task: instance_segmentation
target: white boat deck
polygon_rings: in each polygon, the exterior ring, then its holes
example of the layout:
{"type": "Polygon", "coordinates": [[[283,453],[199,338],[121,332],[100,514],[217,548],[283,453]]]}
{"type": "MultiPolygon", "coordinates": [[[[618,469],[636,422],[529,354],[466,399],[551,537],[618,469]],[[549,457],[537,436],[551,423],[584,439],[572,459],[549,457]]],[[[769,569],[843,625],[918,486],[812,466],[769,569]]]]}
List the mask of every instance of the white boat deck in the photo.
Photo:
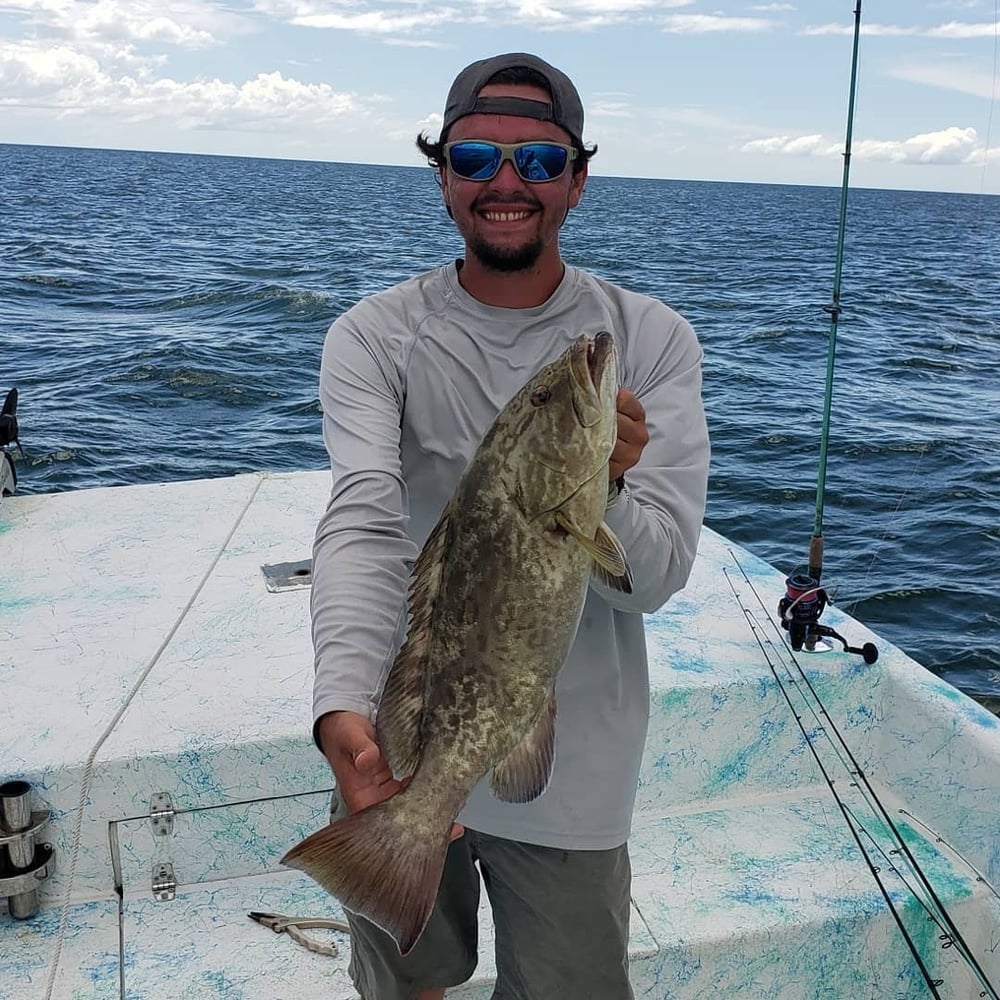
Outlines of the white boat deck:
{"type": "MultiPolygon", "coordinates": [[[[340,906],[309,880],[277,865],[286,850],[325,821],[332,778],[309,735],[312,667],[307,588],[270,593],[260,566],[308,559],[316,520],[326,501],[328,474],[300,472],[12,498],[0,502],[0,679],[6,708],[0,728],[0,781],[23,778],[34,786],[34,808],[53,811],[45,838],[56,848],[56,873],[42,885],[43,909],[33,920],[15,921],[0,908],[0,999],[107,997],[351,998],[345,937],[313,932],[341,942],[339,957],[317,956],[246,918],[250,910],[337,917],[340,906]],[[173,901],[153,900],[152,871],[163,860],[172,863],[178,886],[173,901]],[[170,834],[154,836],[150,813],[154,795],[166,792],[175,811],[170,834]]],[[[631,844],[633,863],[632,977],[638,997],[916,998],[931,995],[850,830],[852,818],[943,997],[978,997],[981,988],[954,947],[946,949],[904,880],[926,899],[842,756],[822,732],[838,728],[989,979],[1000,984],[1000,903],[989,885],[1000,885],[1000,720],[833,608],[823,618],[856,644],[875,640],[881,655],[875,666],[842,652],[799,657],[834,726],[814,714],[807,685],[786,683],[789,702],[774,678],[796,676],[793,661],[768,622],[783,590],[783,575],[706,529],[690,585],[649,621],[652,713],[631,844]],[[822,764],[849,806],[844,818],[794,717],[816,738],[822,764]]],[[[448,996],[488,999],[493,972],[489,911],[483,905],[480,965],[472,981],[448,996]]]]}

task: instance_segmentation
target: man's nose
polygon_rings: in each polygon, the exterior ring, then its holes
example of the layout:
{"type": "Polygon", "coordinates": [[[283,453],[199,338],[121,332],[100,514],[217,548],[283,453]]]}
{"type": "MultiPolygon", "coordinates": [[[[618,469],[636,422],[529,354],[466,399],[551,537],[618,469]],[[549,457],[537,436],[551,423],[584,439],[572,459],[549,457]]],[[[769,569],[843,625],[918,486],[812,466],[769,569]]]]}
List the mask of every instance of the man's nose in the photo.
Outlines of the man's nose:
{"type": "Polygon", "coordinates": [[[505,159],[502,163],[497,175],[493,178],[492,185],[495,189],[504,190],[514,190],[523,189],[524,182],[517,172],[513,162],[509,159],[505,159]]]}

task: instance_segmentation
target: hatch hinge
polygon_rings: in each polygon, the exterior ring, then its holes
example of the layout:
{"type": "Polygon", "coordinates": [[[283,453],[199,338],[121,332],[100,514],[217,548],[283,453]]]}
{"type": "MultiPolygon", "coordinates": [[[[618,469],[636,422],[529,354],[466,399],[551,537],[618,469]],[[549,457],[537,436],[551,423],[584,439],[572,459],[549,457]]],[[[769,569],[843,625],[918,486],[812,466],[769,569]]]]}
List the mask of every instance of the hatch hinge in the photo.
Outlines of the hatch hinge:
{"type": "Polygon", "coordinates": [[[150,820],[154,836],[163,837],[169,836],[173,833],[174,811],[171,796],[166,792],[160,792],[152,796],[150,807],[150,820]]]}
{"type": "Polygon", "coordinates": [[[152,880],[152,892],[154,899],[159,902],[166,901],[172,901],[175,897],[177,885],[172,864],[168,862],[160,862],[153,865],[152,880]]]}
{"type": "Polygon", "coordinates": [[[155,845],[151,879],[152,893],[155,901],[172,901],[175,897],[177,885],[169,850],[160,846],[160,842],[171,836],[174,829],[175,812],[170,794],[166,792],[154,793],[151,799],[149,817],[155,845]]]}

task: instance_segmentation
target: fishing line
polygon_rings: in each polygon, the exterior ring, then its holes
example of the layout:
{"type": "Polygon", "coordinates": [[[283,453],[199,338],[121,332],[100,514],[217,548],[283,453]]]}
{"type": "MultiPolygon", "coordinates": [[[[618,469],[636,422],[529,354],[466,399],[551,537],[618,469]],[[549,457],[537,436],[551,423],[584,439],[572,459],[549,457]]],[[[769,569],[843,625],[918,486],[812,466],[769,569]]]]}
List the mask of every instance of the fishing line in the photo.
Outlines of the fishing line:
{"type": "MultiPolygon", "coordinates": [[[[810,556],[810,574],[819,580],[819,573],[812,571],[822,569],[822,545],[823,490],[825,481],[827,441],[829,436],[830,408],[837,320],[842,310],[840,303],[840,279],[843,253],[844,233],[855,97],[861,4],[859,0],[855,12],[855,30],[847,127],[844,154],[844,166],[833,294],[831,304],[823,307],[831,316],[831,337],[828,349],[828,368],[817,485],[815,525],[810,556]],[[814,557],[812,548],[818,548],[818,556],[814,557]]],[[[994,22],[992,84],[989,96],[980,194],[984,193],[989,161],[993,115],[1000,67],[1000,0],[994,0],[994,22]]],[[[902,505],[912,491],[914,481],[928,448],[921,448],[908,481],[873,553],[862,580],[862,588],[867,590],[875,564],[893,526],[897,523],[902,505]]],[[[846,610],[853,616],[860,598],[846,610]]],[[[940,427],[940,417],[934,422],[940,427]]]]}
{"type": "MultiPolygon", "coordinates": [[[[885,849],[877,842],[870,832],[859,823],[861,831],[871,840],[874,847],[883,858],[889,870],[893,872],[925,911],[929,920],[935,924],[941,932],[939,936],[942,950],[950,948],[955,944],[954,940],[942,925],[936,914],[927,905],[894,862],[891,855],[898,855],[899,851],[894,849],[886,853],[885,849]]],[[[980,990],[977,997],[984,998],[989,994],[984,990],[980,990]]],[[[848,812],[855,822],[859,822],[849,808],[848,812]]],[[[943,979],[939,979],[934,981],[938,986],[943,984],[943,979]]]]}
{"type": "MultiPolygon", "coordinates": [[[[905,857],[914,876],[918,878],[944,924],[950,937],[969,967],[988,991],[993,1000],[1000,1000],[1000,996],[983,971],[926,875],[909,848],[887,810],[829,714],[819,695],[803,670],[792,650],[788,650],[782,640],[781,646],[786,650],[819,709],[843,752],[838,749],[825,725],[821,725],[821,730],[830,741],[834,751],[843,764],[845,754],[849,764],[844,765],[851,777],[860,780],[864,786],[854,783],[874,815],[885,824],[897,846],[899,853],[905,857]]],[[[769,624],[774,625],[759,594],[734,553],[730,550],[731,554],[745,581],[757,598],[769,624]]],[[[797,678],[792,677],[791,681],[802,694],[797,678]]],[[[753,614],[744,609],[746,616],[753,614]]]]}
{"type": "Polygon", "coordinates": [[[759,627],[753,614],[742,602],[726,567],[723,571],[739,603],[753,635],[766,661],[815,761],[876,884],[932,996],[937,1000],[942,1000],[938,987],[942,981],[934,979],[927,968],[919,951],[880,876],[878,868],[874,864],[849,817],[846,805],[835,787],[835,783],[823,763],[818,751],[790,697],[770,657],[766,643],[762,640],[759,627]]]}
{"type": "MultiPolygon", "coordinates": [[[[799,682],[803,682],[824,720],[821,729],[842,762],[846,759],[850,763],[844,765],[866,803],[880,821],[884,823],[893,840],[940,917],[959,953],[993,1000],[1000,1000],[1000,995],[982,969],[931,883],[910,849],[889,812],[870,783],[865,772],[849,747],[792,650],[787,647],[781,633],[775,625],[762,598],[734,553],[729,550],[744,580],[757,599],[766,620],[777,633],[781,641],[780,645],[795,666],[799,676],[791,679],[803,700],[808,704],[799,682]]],[[[817,750],[802,723],[802,718],[795,710],[783,683],[758,633],[753,612],[746,608],[725,567],[724,572],[774,676],[800,727],[813,755],[819,763],[817,750]]],[[[819,766],[843,812],[843,804],[827,775],[826,769],[819,766]]],[[[904,934],[909,945],[911,944],[908,934],[904,934]]],[[[924,968],[921,960],[918,964],[923,972],[924,968]]]]}
{"type": "MultiPolygon", "coordinates": [[[[880,552],[887,542],[890,532],[899,520],[901,509],[913,490],[914,483],[921,463],[928,449],[921,448],[918,457],[914,460],[911,473],[888,520],[872,554],[861,581],[860,591],[864,592],[868,590],[872,574],[880,552]]],[[[855,611],[862,598],[858,596],[851,604],[844,606],[845,612],[855,618],[855,611]]]]}
{"type": "MultiPolygon", "coordinates": [[[[892,856],[901,853],[896,849],[891,849],[887,852],[884,848],[848,807],[847,810],[853,822],[857,823],[861,832],[870,839],[875,850],[881,855],[889,870],[895,874],[925,912],[929,920],[937,925],[941,932],[942,948],[952,947],[953,942],[937,915],[917,890],[915,886],[910,884],[902,870],[897,866],[892,856]]],[[[985,996],[984,992],[979,996],[985,996]]]]}
{"type": "Polygon", "coordinates": [[[992,85],[990,90],[985,141],[983,156],[983,165],[980,194],[984,194],[989,159],[993,113],[997,90],[998,72],[998,57],[1000,57],[1000,0],[994,0],[993,70],[992,77],[992,85]]]}
{"type": "MultiPolygon", "coordinates": [[[[980,194],[984,194],[989,163],[993,117],[996,98],[998,90],[998,74],[1000,74],[1000,0],[994,0],[993,64],[991,89],[987,99],[988,103],[980,194]]],[[[865,571],[861,584],[861,590],[867,590],[875,564],[892,528],[898,521],[902,505],[911,493],[920,465],[929,448],[921,448],[918,457],[914,460],[911,474],[893,511],[865,571]]],[[[847,613],[853,616],[862,598],[858,598],[849,606],[844,606],[847,613]]],[[[935,418],[935,426],[941,426],[940,418],[935,418]]]]}
{"type": "MultiPolygon", "coordinates": [[[[53,1000],[55,985],[68,925],[68,917],[75,880],[82,838],[83,817],[89,797],[97,755],[122,718],[145,681],[165,651],[206,585],[253,502],[265,479],[269,478],[266,473],[260,475],[228,533],[175,621],[88,754],[84,764],[65,888],[60,906],[58,929],[46,987],[45,1000],[53,1000]]],[[[124,997],[124,960],[120,951],[120,995],[124,997]]],[[[122,945],[124,932],[120,923],[120,946],[122,945]]]]}
{"type": "MultiPolygon", "coordinates": [[[[900,852],[936,909],[950,937],[969,967],[988,991],[993,1000],[1000,1000],[1000,996],[983,971],[929,880],[907,844],[827,710],[820,697],[792,651],[786,646],[779,631],[780,646],[795,665],[800,678],[790,677],[791,681],[807,704],[807,700],[799,684],[799,678],[803,681],[825,721],[820,728],[871,810],[885,825],[900,852]],[[835,744],[831,733],[837,737],[835,744]]],[[[788,695],[753,624],[753,612],[742,606],[756,640],[761,647],[769,666],[787,701],[788,695]]],[[[757,599],[768,623],[777,631],[766,606],[735,554],[729,550],[745,581],[757,599]]],[[[796,719],[815,758],[819,754],[802,724],[800,715],[796,714],[796,719]]],[[[840,806],[839,796],[831,785],[831,789],[840,806]]],[[[732,588],[736,592],[728,573],[724,570],[732,588]]],[[[827,772],[821,767],[825,778],[827,772]]],[[[815,710],[811,709],[818,722],[815,710]]]]}
{"type": "Polygon", "coordinates": [[[936,842],[944,845],[976,876],[976,880],[984,885],[1000,901],[1000,892],[979,870],[974,864],[970,861],[956,848],[943,838],[933,829],[904,808],[900,808],[899,812],[908,817],[910,821],[921,827],[934,838],[936,842]]]}

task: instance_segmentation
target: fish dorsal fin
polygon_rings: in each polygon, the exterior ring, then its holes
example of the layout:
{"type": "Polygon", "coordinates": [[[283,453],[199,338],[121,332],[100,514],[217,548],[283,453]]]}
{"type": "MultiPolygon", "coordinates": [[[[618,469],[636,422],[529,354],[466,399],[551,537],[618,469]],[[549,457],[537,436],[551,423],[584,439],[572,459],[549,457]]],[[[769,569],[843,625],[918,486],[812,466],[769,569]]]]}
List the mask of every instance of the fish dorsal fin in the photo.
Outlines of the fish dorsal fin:
{"type": "Polygon", "coordinates": [[[497,798],[507,802],[526,803],[538,797],[546,788],[550,780],[554,758],[554,743],[556,708],[554,692],[548,699],[535,723],[510,754],[494,767],[491,779],[491,787],[497,798]]]}
{"type": "Polygon", "coordinates": [[[449,505],[428,537],[415,563],[409,591],[409,624],[407,636],[388,674],[376,716],[376,727],[379,746],[394,776],[400,779],[412,775],[419,760],[422,748],[420,731],[425,705],[426,681],[433,613],[440,589],[451,505],[449,505]]]}
{"type": "Polygon", "coordinates": [[[561,528],[583,545],[595,563],[594,572],[607,587],[626,593],[632,593],[632,579],[624,549],[621,543],[609,526],[603,522],[599,525],[593,540],[587,536],[560,510],[554,517],[561,528]]]}

